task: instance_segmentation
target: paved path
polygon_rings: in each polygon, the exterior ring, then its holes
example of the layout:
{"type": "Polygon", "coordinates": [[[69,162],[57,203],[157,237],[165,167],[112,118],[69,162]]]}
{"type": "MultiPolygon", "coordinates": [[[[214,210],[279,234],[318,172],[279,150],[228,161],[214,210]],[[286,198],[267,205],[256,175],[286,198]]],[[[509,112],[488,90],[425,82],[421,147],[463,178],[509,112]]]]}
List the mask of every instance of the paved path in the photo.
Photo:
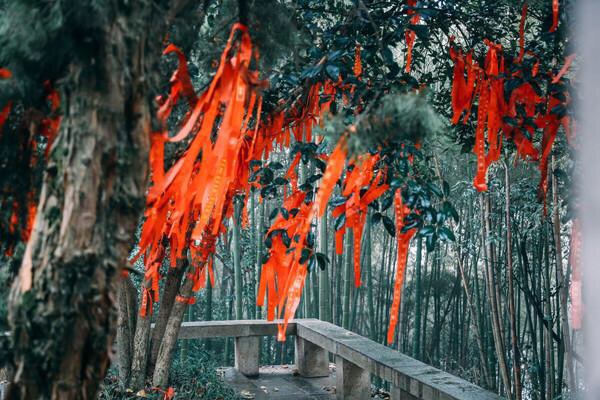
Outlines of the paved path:
{"type": "Polygon", "coordinates": [[[330,367],[332,371],[329,377],[317,378],[305,378],[298,375],[295,366],[291,365],[287,366],[270,366],[260,367],[259,373],[259,377],[253,379],[245,376],[240,373],[233,368],[224,368],[221,370],[224,376],[225,381],[230,384],[243,399],[267,400],[265,399],[284,400],[331,400],[335,399],[335,377],[334,366],[332,363],[330,367]]]}

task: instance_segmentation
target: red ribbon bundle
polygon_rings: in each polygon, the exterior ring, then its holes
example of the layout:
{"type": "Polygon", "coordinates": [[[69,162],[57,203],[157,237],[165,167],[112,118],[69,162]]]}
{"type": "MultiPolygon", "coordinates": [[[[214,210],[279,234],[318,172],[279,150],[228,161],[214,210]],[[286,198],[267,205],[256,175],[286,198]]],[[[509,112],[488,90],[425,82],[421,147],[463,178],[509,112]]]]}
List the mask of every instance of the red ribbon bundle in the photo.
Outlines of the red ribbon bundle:
{"type": "Polygon", "coordinates": [[[380,184],[385,175],[384,171],[380,170],[376,177],[373,177],[375,165],[379,159],[379,155],[366,154],[361,156],[354,165],[354,169],[347,174],[343,186],[342,195],[347,198],[346,202],[336,207],[333,211],[333,216],[337,217],[345,213],[346,217],[346,222],[336,233],[336,254],[342,254],[343,250],[342,245],[346,227],[354,230],[353,245],[355,286],[359,287],[361,283],[360,264],[362,235],[366,221],[367,211],[367,207],[384,193],[390,186],[386,184],[380,184]],[[361,197],[361,190],[365,187],[369,188],[361,197]]]}
{"type": "MultiPolygon", "coordinates": [[[[189,247],[192,254],[194,291],[204,286],[207,273],[213,281],[212,258],[216,237],[225,230],[221,221],[233,214],[231,198],[240,193],[248,194],[251,186],[248,182],[251,160],[267,158],[274,145],[289,146],[291,133],[298,140],[311,140],[313,127],[329,108],[336,90],[331,82],[319,83],[312,86],[304,102],[291,108],[287,119],[283,112],[276,113],[263,124],[261,118],[262,98],[253,88],[266,85],[258,77],[258,72],[248,69],[253,56],[251,41],[246,27],[235,23],[214,77],[206,91],[198,99],[194,94],[184,55],[173,44],[167,47],[164,54],[175,53],[180,63],[171,80],[171,90],[167,98],[158,99],[161,105],[158,115],[165,131],[153,133],[151,137],[150,166],[153,185],[149,191],[138,256],[146,252],[153,259],[163,246],[163,238],[167,238],[171,249],[171,266],[183,256],[184,250],[189,247]],[[177,134],[170,138],[166,132],[166,122],[173,107],[180,98],[185,98],[190,108],[177,134]],[[163,169],[164,143],[180,141],[193,135],[184,155],[167,171],[163,169]]],[[[296,161],[289,174],[294,183],[296,161]]],[[[267,267],[265,280],[275,279],[267,267]]],[[[153,267],[147,262],[147,269],[153,267]]],[[[247,215],[243,219],[247,224],[247,215]]]]}
{"type": "MultiPolygon", "coordinates": [[[[507,139],[512,139],[517,148],[517,152],[523,159],[540,160],[541,179],[540,184],[540,191],[544,199],[547,188],[547,160],[559,126],[562,125],[570,137],[570,120],[568,115],[560,118],[551,112],[558,106],[565,105],[570,101],[568,95],[564,93],[565,100],[560,100],[553,94],[546,99],[539,96],[530,82],[524,81],[512,91],[507,101],[504,94],[505,69],[501,46],[486,40],[488,49],[483,70],[473,60],[470,52],[465,58],[462,52],[451,46],[450,55],[454,63],[454,72],[452,90],[452,104],[453,114],[452,123],[457,124],[464,112],[464,124],[468,121],[472,105],[478,97],[478,113],[474,152],[477,157],[477,173],[474,180],[474,186],[479,191],[487,190],[487,171],[490,165],[499,159],[502,142],[501,129],[507,139]],[[544,130],[540,154],[533,144],[533,138],[536,127],[544,130]],[[546,103],[546,113],[540,113],[538,107],[546,103]],[[525,120],[535,121],[535,125],[525,123],[525,120]],[[523,110],[524,115],[519,114],[519,109],[523,110]]],[[[565,58],[565,64],[559,73],[552,79],[552,83],[558,83],[570,67],[575,55],[565,58]]],[[[521,24],[521,51],[516,63],[521,64],[524,53],[523,31],[527,8],[526,3],[523,8],[521,24]]],[[[538,73],[539,59],[532,68],[531,74],[534,78],[538,73]]],[[[516,79],[523,77],[523,71],[519,70],[511,75],[516,79]]]]}
{"type": "MultiPolygon", "coordinates": [[[[178,57],[179,65],[171,80],[171,90],[169,96],[162,100],[158,116],[164,125],[178,99],[182,97],[186,99],[190,108],[178,133],[170,138],[166,132],[152,134],[150,163],[153,185],[149,191],[138,256],[147,252],[150,259],[157,259],[163,248],[163,237],[169,240],[172,267],[183,256],[184,250],[191,246],[193,267],[197,272],[193,274],[195,290],[203,286],[202,280],[207,270],[212,278],[212,267],[208,256],[213,253],[216,236],[223,231],[222,220],[232,215],[231,196],[248,189],[248,161],[254,157],[250,153],[251,145],[258,132],[261,98],[251,87],[263,84],[258,80],[258,73],[249,69],[252,53],[252,47],[247,28],[239,23],[232,27],[229,39],[221,57],[221,61],[213,79],[204,93],[196,99],[184,56],[173,44],[166,47],[165,54],[174,53],[178,57]],[[166,173],[163,168],[164,143],[180,141],[194,134],[185,153],[166,173]],[[255,129],[250,129],[250,118],[255,116],[255,129]],[[215,128],[218,132],[214,144],[212,139],[215,128]],[[233,41],[239,32],[240,41],[233,41]],[[188,245],[197,242],[198,246],[188,245]]],[[[147,271],[155,269],[151,263],[146,262],[147,271]]]]}

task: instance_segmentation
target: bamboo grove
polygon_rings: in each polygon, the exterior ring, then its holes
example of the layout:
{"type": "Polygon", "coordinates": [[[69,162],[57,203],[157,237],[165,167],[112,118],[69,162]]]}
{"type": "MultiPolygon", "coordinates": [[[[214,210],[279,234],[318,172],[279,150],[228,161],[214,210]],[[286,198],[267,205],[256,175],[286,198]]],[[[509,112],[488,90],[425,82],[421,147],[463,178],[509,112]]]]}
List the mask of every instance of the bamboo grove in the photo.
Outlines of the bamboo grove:
{"type": "MultiPolygon", "coordinates": [[[[151,90],[130,84],[123,129],[146,135],[127,155],[144,164],[134,186],[148,178],[144,207],[124,206],[128,218],[140,218],[133,251],[120,250],[121,266],[109,266],[118,316],[116,326],[119,378],[123,388],[169,387],[169,369],[175,357],[189,357],[189,345],[176,345],[180,322],[194,318],[281,318],[278,342],[264,342],[265,356],[282,363],[292,352],[284,337],[287,323],[294,317],[314,317],[330,321],[485,386],[511,399],[553,399],[579,390],[581,306],[577,227],[570,192],[570,173],[576,168],[571,154],[578,141],[571,109],[576,54],[569,47],[570,1],[470,2],[408,0],[401,2],[270,2],[271,8],[258,1],[158,4],[167,11],[162,35],[143,51],[158,50],[143,67],[131,61],[132,72],[156,67],[151,90]],[[295,31],[287,36],[273,33],[285,27],[295,31]]],[[[52,225],[47,185],[52,185],[72,123],[63,111],[74,104],[72,87],[56,75],[35,77],[40,87],[19,88],[32,64],[2,54],[0,76],[10,95],[0,98],[0,138],[3,148],[1,243],[5,259],[12,260],[15,291],[8,327],[24,342],[3,347],[18,368],[39,357],[20,353],[27,344],[25,293],[39,293],[34,242],[52,225]],[[37,93],[35,102],[22,93],[37,93]]],[[[215,352],[222,345],[225,363],[231,355],[231,343],[203,343],[201,347],[215,352]]],[[[140,26],[158,16],[121,11],[140,26]]],[[[57,374],[57,361],[48,361],[39,373],[57,374]]],[[[23,389],[21,399],[36,394],[23,389]]],[[[107,43],[116,38],[108,30],[107,43]]]]}

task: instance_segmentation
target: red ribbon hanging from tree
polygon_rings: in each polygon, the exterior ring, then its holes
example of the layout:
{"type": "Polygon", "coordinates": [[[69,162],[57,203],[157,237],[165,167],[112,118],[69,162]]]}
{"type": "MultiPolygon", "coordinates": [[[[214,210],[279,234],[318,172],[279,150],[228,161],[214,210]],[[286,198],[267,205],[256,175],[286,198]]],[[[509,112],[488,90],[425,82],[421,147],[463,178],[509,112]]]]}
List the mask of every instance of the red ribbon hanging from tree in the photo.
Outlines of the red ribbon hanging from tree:
{"type": "MultiPolygon", "coordinates": [[[[416,32],[410,28],[405,31],[405,38],[407,45],[406,63],[405,70],[406,73],[410,73],[411,69],[413,49],[416,37],[416,32]]],[[[409,16],[413,16],[410,19],[410,24],[414,25],[418,24],[420,20],[420,15],[412,8],[416,7],[417,1],[415,0],[407,0],[407,3],[410,8],[407,12],[409,16]]]]}
{"type": "Polygon", "coordinates": [[[519,31],[519,56],[517,60],[518,64],[522,62],[525,52],[525,26],[528,9],[528,5],[527,2],[523,2],[522,11],[520,24],[519,31]]]}
{"type": "Polygon", "coordinates": [[[555,32],[558,26],[559,18],[559,1],[557,0],[552,0],[552,1],[553,22],[549,32],[555,32]]]}
{"type": "Polygon", "coordinates": [[[397,248],[397,263],[392,304],[390,311],[390,320],[387,333],[387,340],[388,344],[392,344],[394,340],[395,331],[398,321],[399,312],[406,265],[410,241],[416,232],[415,228],[411,229],[406,232],[402,233],[404,226],[404,218],[409,210],[403,203],[400,190],[397,190],[394,197],[395,209],[397,248]]]}

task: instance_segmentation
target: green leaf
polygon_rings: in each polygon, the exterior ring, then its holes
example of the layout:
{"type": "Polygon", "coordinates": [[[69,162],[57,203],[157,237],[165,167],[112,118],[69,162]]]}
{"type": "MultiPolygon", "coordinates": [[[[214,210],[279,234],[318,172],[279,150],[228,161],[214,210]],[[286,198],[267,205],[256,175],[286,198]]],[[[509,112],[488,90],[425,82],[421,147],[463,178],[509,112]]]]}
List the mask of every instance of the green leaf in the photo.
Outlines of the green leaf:
{"type": "Polygon", "coordinates": [[[270,256],[268,252],[262,255],[261,260],[262,264],[263,264],[267,263],[270,257],[270,256]]]}
{"type": "Polygon", "coordinates": [[[419,40],[424,42],[428,42],[430,37],[429,34],[429,30],[427,26],[425,25],[411,25],[410,24],[409,29],[414,31],[416,34],[419,40]]]}
{"type": "Polygon", "coordinates": [[[269,219],[272,220],[276,218],[279,212],[280,208],[278,207],[272,210],[269,216],[269,219]]]}
{"type": "Polygon", "coordinates": [[[437,239],[437,236],[434,232],[434,234],[427,236],[426,237],[426,250],[430,252],[434,250],[437,239]]]}
{"type": "Polygon", "coordinates": [[[329,204],[333,207],[337,207],[344,204],[347,200],[347,198],[343,196],[336,196],[330,200],[329,204]]]}
{"type": "Polygon", "coordinates": [[[378,224],[382,219],[382,214],[378,212],[376,212],[371,216],[371,220],[372,224],[378,224]]]}
{"type": "Polygon", "coordinates": [[[444,202],[442,208],[445,213],[449,215],[457,222],[459,221],[459,216],[457,212],[453,206],[450,202],[444,202]]]}
{"type": "Polygon", "coordinates": [[[340,74],[340,70],[338,66],[333,64],[327,64],[326,67],[326,72],[329,77],[332,81],[336,82],[339,80],[340,74]]]}
{"type": "Polygon", "coordinates": [[[444,194],[447,198],[450,194],[450,186],[447,181],[443,181],[442,188],[444,194]]]}
{"type": "Polygon", "coordinates": [[[308,183],[314,183],[320,179],[321,179],[323,175],[321,174],[314,174],[305,181],[308,183]]]}
{"type": "Polygon", "coordinates": [[[316,167],[317,167],[323,174],[326,168],[326,164],[323,160],[316,158],[312,160],[316,167]]]}
{"type": "Polygon", "coordinates": [[[437,220],[437,213],[435,209],[433,208],[429,208],[425,210],[425,220],[429,223],[435,223],[437,220]]]}
{"type": "Polygon", "coordinates": [[[273,171],[269,168],[263,168],[261,174],[260,184],[262,185],[266,185],[270,184],[273,180],[274,179],[274,175],[273,171]]]}
{"type": "Polygon", "coordinates": [[[343,228],[346,222],[346,217],[345,213],[336,218],[336,219],[334,223],[334,227],[335,231],[337,231],[343,228]]]}
{"type": "Polygon", "coordinates": [[[289,182],[288,180],[282,177],[278,177],[272,182],[276,185],[279,186],[283,186],[288,184],[289,182]]]}
{"type": "Polygon", "coordinates": [[[252,171],[254,169],[261,166],[262,165],[262,161],[260,160],[256,160],[254,159],[250,161],[249,166],[252,171]]]}
{"type": "Polygon", "coordinates": [[[396,233],[395,225],[391,218],[385,215],[382,215],[382,219],[384,227],[389,234],[393,237],[395,237],[396,233]]]}
{"type": "Polygon", "coordinates": [[[301,256],[299,261],[301,265],[307,262],[311,254],[311,250],[307,248],[303,248],[301,252],[301,256]]]}
{"type": "Polygon", "coordinates": [[[445,227],[440,227],[438,231],[438,234],[441,240],[450,241],[454,242],[456,240],[454,234],[449,228],[445,227]]]}
{"type": "Polygon", "coordinates": [[[330,262],[329,258],[325,254],[321,253],[317,253],[315,254],[318,264],[318,265],[321,270],[325,270],[327,266],[330,262]]]}
{"type": "Polygon", "coordinates": [[[282,230],[281,236],[282,242],[283,242],[285,246],[289,248],[291,245],[291,239],[289,236],[289,235],[286,230],[282,230]]]}
{"type": "Polygon", "coordinates": [[[386,64],[390,64],[390,65],[395,63],[393,54],[389,47],[384,47],[382,51],[382,56],[386,64]]]}
{"type": "Polygon", "coordinates": [[[393,203],[393,193],[390,193],[383,198],[380,211],[385,211],[390,208],[390,207],[393,203]]]}
{"type": "Polygon", "coordinates": [[[401,233],[405,233],[419,225],[419,220],[414,220],[404,225],[401,230],[401,233]]]}
{"type": "Polygon", "coordinates": [[[265,238],[264,243],[266,248],[269,249],[272,247],[272,234],[270,234],[265,238]]]}
{"type": "Polygon", "coordinates": [[[427,225],[427,226],[422,227],[419,232],[419,235],[423,237],[427,237],[432,236],[435,232],[435,227],[431,225],[427,225]]]}
{"type": "Polygon", "coordinates": [[[441,189],[435,184],[433,183],[429,183],[429,187],[432,192],[437,196],[441,198],[443,197],[443,193],[441,189]]]}
{"type": "Polygon", "coordinates": [[[437,214],[436,223],[439,225],[443,225],[446,220],[447,217],[445,212],[443,211],[439,211],[437,214]]]}
{"type": "Polygon", "coordinates": [[[306,239],[306,244],[307,242],[308,247],[313,248],[315,243],[315,236],[313,232],[309,232],[306,239]]]}
{"type": "Polygon", "coordinates": [[[398,178],[394,178],[390,183],[390,188],[395,189],[396,189],[402,186],[402,180],[398,178]]]}

